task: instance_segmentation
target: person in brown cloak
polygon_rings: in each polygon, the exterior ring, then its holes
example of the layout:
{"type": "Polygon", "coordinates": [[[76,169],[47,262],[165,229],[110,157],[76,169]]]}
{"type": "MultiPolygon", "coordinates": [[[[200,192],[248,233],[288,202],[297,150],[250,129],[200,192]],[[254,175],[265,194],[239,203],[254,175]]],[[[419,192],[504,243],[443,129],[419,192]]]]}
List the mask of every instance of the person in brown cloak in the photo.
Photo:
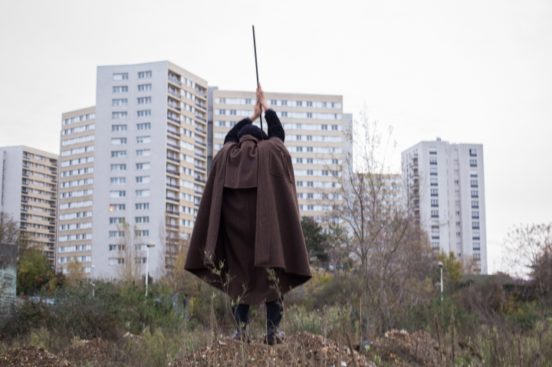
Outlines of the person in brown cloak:
{"type": "Polygon", "coordinates": [[[283,315],[283,295],[311,278],[306,247],[300,221],[293,168],[290,155],[284,144],[285,133],[277,114],[267,103],[263,92],[260,86],[257,90],[257,100],[252,117],[241,120],[228,132],[222,148],[215,156],[200,204],[189,247],[185,269],[217,288],[227,293],[233,301],[232,311],[237,327],[235,338],[246,339],[249,305],[265,302],[267,314],[267,335],[264,341],[270,345],[280,342],[284,334],[277,330],[283,315]],[[251,123],[261,115],[263,109],[268,126],[268,135],[251,123]]]}

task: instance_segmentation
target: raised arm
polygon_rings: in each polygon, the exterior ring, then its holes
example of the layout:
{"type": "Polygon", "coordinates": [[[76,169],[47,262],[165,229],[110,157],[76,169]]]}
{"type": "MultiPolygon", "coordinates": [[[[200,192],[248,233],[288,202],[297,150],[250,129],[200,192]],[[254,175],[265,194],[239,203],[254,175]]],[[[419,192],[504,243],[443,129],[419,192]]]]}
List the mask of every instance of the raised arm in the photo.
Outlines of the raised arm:
{"type": "Polygon", "coordinates": [[[271,109],[266,99],[263,91],[260,84],[257,89],[257,98],[258,102],[262,107],[265,112],[265,116],[268,126],[268,138],[276,137],[284,141],[285,139],[285,133],[282,125],[275,111],[271,109]]]}
{"type": "Polygon", "coordinates": [[[281,123],[275,111],[271,109],[267,109],[265,113],[265,117],[268,125],[268,137],[270,138],[275,137],[279,138],[283,141],[285,141],[285,132],[281,123]]]}

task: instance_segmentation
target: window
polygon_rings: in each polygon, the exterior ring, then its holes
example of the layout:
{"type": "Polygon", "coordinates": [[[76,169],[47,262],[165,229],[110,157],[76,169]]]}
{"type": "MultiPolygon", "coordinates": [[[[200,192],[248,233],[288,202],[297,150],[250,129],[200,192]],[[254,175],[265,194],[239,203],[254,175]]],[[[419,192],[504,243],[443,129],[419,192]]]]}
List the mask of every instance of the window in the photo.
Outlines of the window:
{"type": "Polygon", "coordinates": [[[135,223],[149,223],[149,216],[138,216],[136,217],[135,218],[135,223]]]}
{"type": "Polygon", "coordinates": [[[112,138],[111,140],[111,144],[115,145],[119,145],[126,144],[127,142],[127,138],[112,138]]]}
{"type": "Polygon", "coordinates": [[[439,211],[437,210],[431,210],[431,218],[438,218],[439,216],[439,211]]]}
{"type": "Polygon", "coordinates": [[[113,80],[115,81],[128,80],[128,73],[113,73],[113,80]]]}
{"type": "Polygon", "coordinates": [[[123,217],[110,217],[109,220],[109,224],[124,224],[125,222],[125,218],[123,217]]]}
{"type": "Polygon", "coordinates": [[[126,204],[110,204],[108,209],[110,213],[111,212],[118,211],[122,211],[126,210],[126,204]]]}
{"type": "Polygon", "coordinates": [[[469,156],[472,157],[477,157],[477,149],[473,148],[470,148],[469,151],[469,156]]]}
{"type": "Polygon", "coordinates": [[[125,197],[126,195],[126,191],[124,190],[111,190],[110,193],[110,197],[113,198],[125,197]]]}
{"type": "Polygon", "coordinates": [[[479,205],[478,200],[472,200],[471,203],[471,208],[474,209],[478,209],[479,207],[479,205]]]}
{"type": "Polygon", "coordinates": [[[152,84],[150,83],[146,83],[148,84],[138,84],[138,91],[151,91],[152,89],[152,84]]]}
{"type": "Polygon", "coordinates": [[[430,176],[430,185],[433,186],[438,186],[438,177],[436,176],[430,176]]]}
{"type": "Polygon", "coordinates": [[[150,136],[139,136],[137,137],[136,138],[136,142],[139,144],[146,143],[150,143],[151,141],[151,140],[150,136]]]}
{"type": "Polygon", "coordinates": [[[124,111],[116,111],[112,112],[112,119],[122,119],[127,117],[128,116],[128,112],[124,111]]]}
{"type": "Polygon", "coordinates": [[[430,165],[437,165],[437,158],[435,157],[430,157],[430,165]]]}
{"type": "Polygon", "coordinates": [[[140,189],[135,191],[137,197],[146,197],[150,196],[150,190],[146,189],[140,189]]]}
{"type": "Polygon", "coordinates": [[[148,110],[138,110],[137,112],[137,116],[140,117],[144,117],[151,116],[151,110],[147,109],[148,110]]]}
{"type": "Polygon", "coordinates": [[[146,210],[150,208],[149,203],[143,202],[141,203],[136,203],[135,205],[135,209],[138,210],[146,210]]]}
{"type": "Polygon", "coordinates": [[[112,99],[112,106],[126,106],[128,103],[128,99],[126,98],[121,98],[119,99],[112,99]]]}
{"type": "Polygon", "coordinates": [[[111,177],[110,179],[110,183],[113,184],[125,184],[126,182],[126,178],[124,177],[111,177]]]}
{"type": "Polygon", "coordinates": [[[147,104],[151,103],[152,99],[150,96],[146,96],[148,97],[138,97],[137,99],[137,103],[140,104],[147,104]]]}
{"type": "Polygon", "coordinates": [[[439,206],[438,201],[438,199],[431,199],[431,207],[437,207],[439,206]]]}
{"type": "Polygon", "coordinates": [[[128,92],[128,86],[113,86],[112,91],[114,93],[124,93],[128,92]]]}
{"type": "Polygon", "coordinates": [[[127,156],[127,152],[124,150],[120,150],[122,151],[111,151],[111,157],[114,158],[125,157],[127,156]]]}
{"type": "Polygon", "coordinates": [[[478,191],[476,190],[471,190],[471,198],[478,198],[478,191]]]}
{"type": "Polygon", "coordinates": [[[136,163],[136,169],[139,170],[149,170],[150,168],[150,163],[148,162],[143,162],[139,163],[136,163]]]}
{"type": "Polygon", "coordinates": [[[469,160],[470,166],[471,167],[477,167],[477,159],[471,159],[469,160]]]}
{"type": "Polygon", "coordinates": [[[139,156],[150,156],[151,154],[151,153],[150,149],[140,149],[136,150],[136,155],[139,156]]]}
{"type": "Polygon", "coordinates": [[[473,221],[472,224],[472,229],[480,229],[480,222],[478,221],[473,221]]]}
{"type": "Polygon", "coordinates": [[[142,79],[151,78],[152,76],[152,71],[150,70],[146,70],[148,71],[142,71],[138,72],[138,79],[142,79]]]}
{"type": "Polygon", "coordinates": [[[110,167],[111,171],[126,171],[126,164],[111,164],[110,167]]]}
{"type": "Polygon", "coordinates": [[[151,128],[151,123],[149,122],[145,122],[143,123],[139,123],[135,126],[137,126],[137,130],[150,130],[151,128]]]}
{"type": "Polygon", "coordinates": [[[125,124],[115,124],[111,126],[111,130],[112,132],[127,131],[127,125],[125,124]]]}
{"type": "Polygon", "coordinates": [[[108,236],[111,238],[122,237],[124,237],[124,231],[118,230],[112,230],[108,232],[108,236]]]}
{"type": "Polygon", "coordinates": [[[479,219],[479,211],[472,211],[472,219],[479,219]]]}
{"type": "Polygon", "coordinates": [[[149,230],[136,230],[135,233],[136,236],[139,237],[148,237],[150,234],[149,230]]]}
{"type": "Polygon", "coordinates": [[[431,188],[430,191],[430,195],[433,197],[437,197],[438,195],[438,189],[436,188],[431,188]]]}
{"type": "Polygon", "coordinates": [[[136,176],[136,183],[149,183],[150,181],[150,176],[136,176]]]}

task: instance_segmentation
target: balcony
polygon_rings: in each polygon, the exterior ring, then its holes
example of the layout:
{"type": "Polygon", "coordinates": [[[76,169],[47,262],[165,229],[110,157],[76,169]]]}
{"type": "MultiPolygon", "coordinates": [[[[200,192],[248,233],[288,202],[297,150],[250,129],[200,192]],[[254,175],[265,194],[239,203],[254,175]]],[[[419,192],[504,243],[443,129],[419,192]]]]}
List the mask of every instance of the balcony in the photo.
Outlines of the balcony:
{"type": "Polygon", "coordinates": [[[177,98],[180,98],[180,93],[178,89],[169,87],[168,89],[168,93],[173,96],[177,98]]]}
{"type": "Polygon", "coordinates": [[[169,133],[178,137],[182,136],[181,135],[179,131],[175,129],[168,128],[167,131],[169,133]]]}
{"type": "Polygon", "coordinates": [[[178,116],[179,115],[168,114],[167,117],[167,119],[173,122],[180,124],[180,120],[178,116]]]}
{"type": "Polygon", "coordinates": [[[168,156],[167,155],[167,159],[173,162],[180,163],[180,159],[178,157],[168,156]]]}

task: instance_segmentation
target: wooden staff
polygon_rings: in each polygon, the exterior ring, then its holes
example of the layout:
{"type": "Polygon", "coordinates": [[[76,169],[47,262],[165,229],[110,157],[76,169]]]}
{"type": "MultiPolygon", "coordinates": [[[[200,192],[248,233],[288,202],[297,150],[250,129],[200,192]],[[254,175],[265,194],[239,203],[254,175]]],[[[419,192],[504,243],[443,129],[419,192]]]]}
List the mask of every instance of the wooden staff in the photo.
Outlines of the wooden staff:
{"type": "MultiPolygon", "coordinates": [[[[255,29],[254,25],[252,25],[253,41],[254,50],[255,62],[256,74],[257,84],[257,88],[260,86],[259,79],[258,65],[257,56],[256,44],[255,29]]],[[[263,125],[262,110],[262,106],[261,108],[260,123],[261,130],[263,130],[263,125]]]]}

